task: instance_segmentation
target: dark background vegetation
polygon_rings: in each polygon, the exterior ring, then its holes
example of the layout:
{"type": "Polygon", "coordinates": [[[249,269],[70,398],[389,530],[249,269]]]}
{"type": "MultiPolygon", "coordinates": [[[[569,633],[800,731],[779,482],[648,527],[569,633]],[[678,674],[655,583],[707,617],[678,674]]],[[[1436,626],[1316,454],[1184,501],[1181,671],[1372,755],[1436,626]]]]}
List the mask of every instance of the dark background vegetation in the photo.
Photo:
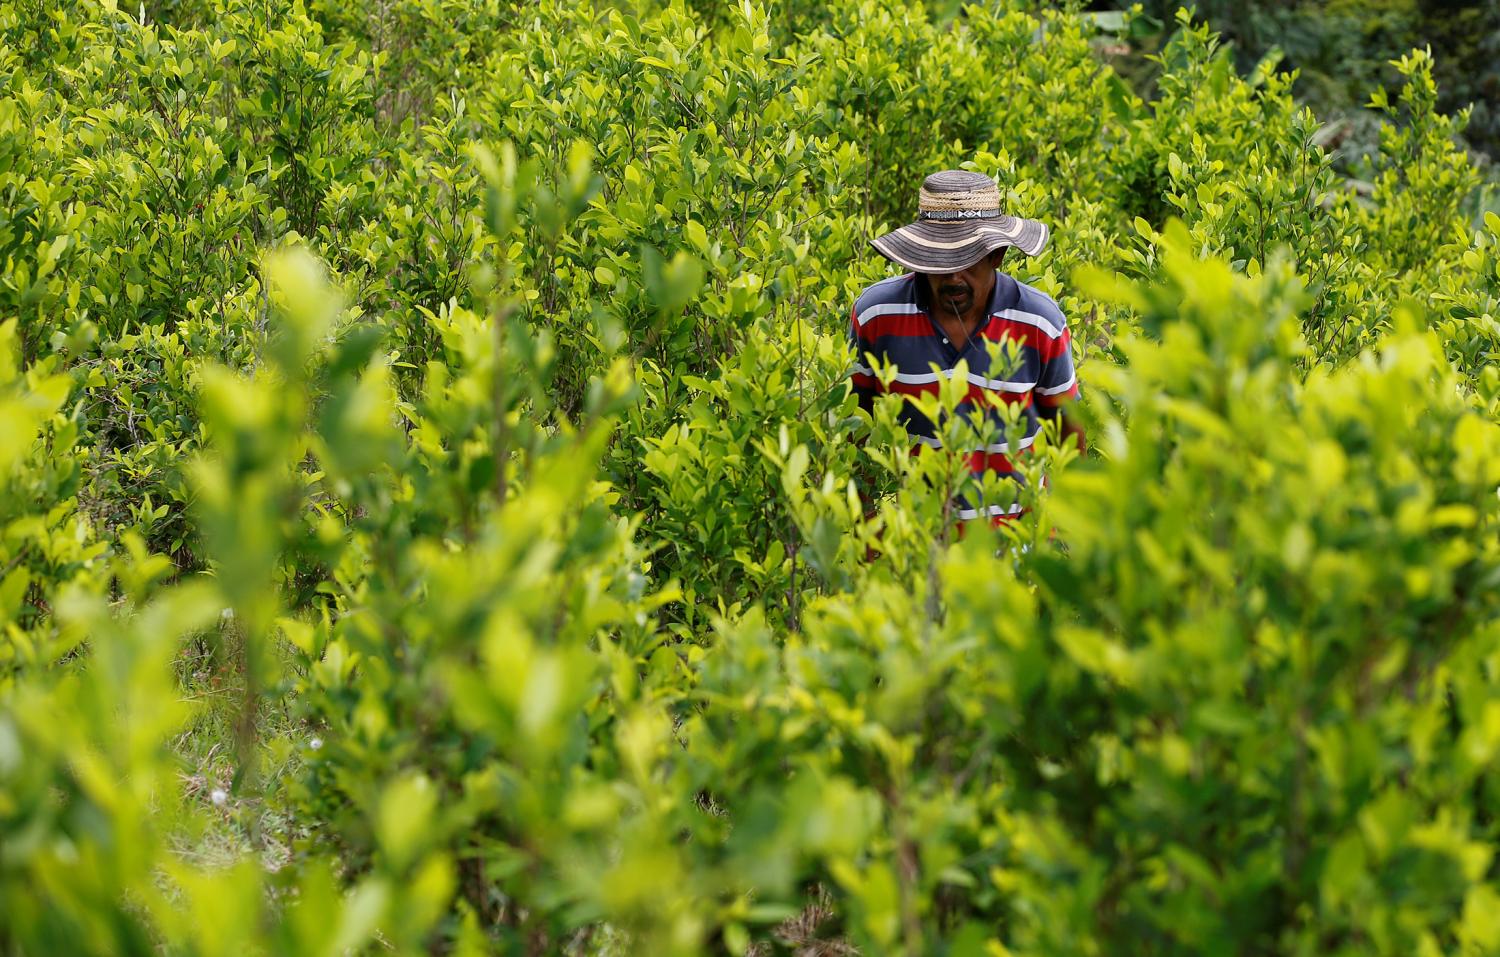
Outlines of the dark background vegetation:
{"type": "MultiPolygon", "coordinates": [[[[1500,3],[1445,0],[1201,0],[1195,5],[1198,15],[1209,22],[1233,48],[1239,70],[1246,74],[1267,57],[1279,57],[1279,69],[1298,71],[1295,94],[1331,126],[1327,133],[1348,173],[1359,176],[1362,158],[1375,149],[1379,119],[1367,106],[1370,91],[1382,87],[1394,92],[1400,78],[1389,62],[1417,47],[1431,47],[1439,91],[1438,108],[1445,113],[1473,110],[1464,137],[1476,161],[1493,181],[1495,157],[1500,157],[1500,3]]],[[[1133,55],[1155,52],[1173,28],[1178,0],[1145,0],[1144,13],[1164,26],[1163,34],[1143,36],[1131,44],[1133,55]]],[[[1107,2],[1090,5],[1100,11],[1119,5],[1107,2]]]]}

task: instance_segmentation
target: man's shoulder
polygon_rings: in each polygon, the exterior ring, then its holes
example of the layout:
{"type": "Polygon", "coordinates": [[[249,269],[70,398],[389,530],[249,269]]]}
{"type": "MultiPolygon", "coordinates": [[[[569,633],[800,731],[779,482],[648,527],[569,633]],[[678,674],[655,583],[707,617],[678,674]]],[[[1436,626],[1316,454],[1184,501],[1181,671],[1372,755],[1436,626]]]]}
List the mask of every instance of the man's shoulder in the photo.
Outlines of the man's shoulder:
{"type": "Polygon", "coordinates": [[[1013,308],[1005,311],[1016,314],[1016,318],[1031,319],[1033,323],[1046,328],[1048,332],[1055,336],[1061,333],[1066,327],[1066,319],[1061,309],[1051,296],[1026,283],[1015,280],[1018,294],[1013,308]]]}
{"type": "Polygon", "coordinates": [[[916,277],[914,273],[907,273],[882,280],[865,287],[855,301],[855,311],[858,315],[872,306],[915,303],[916,277]]]}
{"type": "Polygon", "coordinates": [[[1057,303],[1050,295],[1026,283],[1016,280],[1018,295],[1016,309],[1041,316],[1060,323],[1064,321],[1064,315],[1057,303]]]}

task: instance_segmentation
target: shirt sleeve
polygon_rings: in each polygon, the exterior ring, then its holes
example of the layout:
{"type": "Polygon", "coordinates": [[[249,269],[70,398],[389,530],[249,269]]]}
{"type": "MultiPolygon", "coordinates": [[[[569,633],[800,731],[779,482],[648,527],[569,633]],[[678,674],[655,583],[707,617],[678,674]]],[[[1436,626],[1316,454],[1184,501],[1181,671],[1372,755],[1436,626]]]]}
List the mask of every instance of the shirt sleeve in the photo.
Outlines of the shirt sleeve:
{"type": "Polygon", "coordinates": [[[1042,350],[1040,371],[1034,393],[1039,410],[1044,416],[1079,395],[1079,388],[1071,350],[1071,336],[1064,319],[1060,315],[1053,320],[1057,326],[1057,335],[1045,337],[1042,350]]]}
{"type": "Polygon", "coordinates": [[[849,327],[849,337],[854,356],[854,366],[850,377],[852,388],[859,401],[860,407],[868,411],[872,408],[875,395],[880,392],[880,384],[874,373],[872,365],[873,359],[869,351],[870,345],[862,339],[855,312],[851,311],[849,327]]]}

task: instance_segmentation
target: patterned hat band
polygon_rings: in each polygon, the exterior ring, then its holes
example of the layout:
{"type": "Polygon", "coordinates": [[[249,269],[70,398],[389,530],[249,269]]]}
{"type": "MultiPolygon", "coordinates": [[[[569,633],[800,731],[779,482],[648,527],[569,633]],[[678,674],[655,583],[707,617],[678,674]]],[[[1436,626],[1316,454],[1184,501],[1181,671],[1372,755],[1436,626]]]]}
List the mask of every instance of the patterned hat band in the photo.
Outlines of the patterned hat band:
{"type": "Polygon", "coordinates": [[[920,211],[917,218],[921,221],[954,221],[984,219],[997,219],[1001,217],[999,209],[966,209],[962,210],[926,210],[920,211]]]}
{"type": "Polygon", "coordinates": [[[982,183],[949,184],[945,182],[932,182],[939,177],[933,176],[920,188],[918,208],[922,218],[939,219],[989,218],[973,216],[956,217],[927,215],[932,213],[975,212],[991,212],[998,217],[1001,201],[999,190],[988,178],[977,174],[969,174],[982,183]]]}

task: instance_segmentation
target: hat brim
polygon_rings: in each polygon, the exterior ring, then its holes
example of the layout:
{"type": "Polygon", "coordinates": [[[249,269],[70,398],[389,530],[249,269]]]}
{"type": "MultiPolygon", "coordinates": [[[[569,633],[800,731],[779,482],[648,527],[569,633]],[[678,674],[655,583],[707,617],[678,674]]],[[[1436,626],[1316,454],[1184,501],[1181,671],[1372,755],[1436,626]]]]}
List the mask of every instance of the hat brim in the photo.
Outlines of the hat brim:
{"type": "Polygon", "coordinates": [[[1046,225],[1038,221],[1003,215],[995,219],[954,222],[919,221],[872,239],[870,245],[887,258],[918,273],[951,273],[968,268],[996,249],[1014,246],[1030,257],[1039,254],[1047,244],[1050,232],[1046,225]]]}

